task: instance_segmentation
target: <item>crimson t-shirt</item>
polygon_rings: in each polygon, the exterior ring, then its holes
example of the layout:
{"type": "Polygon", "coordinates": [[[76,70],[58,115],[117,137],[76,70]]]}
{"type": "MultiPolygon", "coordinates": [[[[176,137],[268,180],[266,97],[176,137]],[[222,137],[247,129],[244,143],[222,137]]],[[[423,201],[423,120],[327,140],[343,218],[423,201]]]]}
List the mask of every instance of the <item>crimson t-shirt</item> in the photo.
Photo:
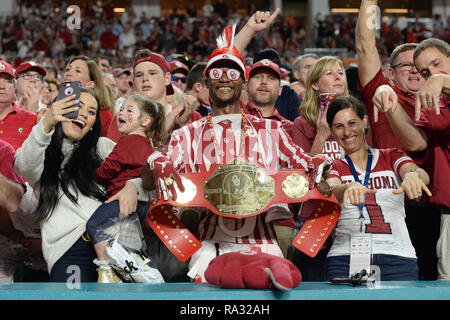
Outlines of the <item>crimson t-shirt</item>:
{"type": "Polygon", "coordinates": [[[15,155],[15,151],[13,147],[8,143],[0,139],[0,173],[6,178],[13,181],[17,182],[25,187],[25,183],[24,179],[15,172],[13,165],[15,155]]]}
{"type": "MultiPolygon", "coordinates": [[[[295,144],[302,148],[305,152],[309,153],[313,144],[314,140],[316,136],[316,128],[309,123],[303,116],[300,116],[295,119],[292,132],[292,139],[295,144]]],[[[333,159],[339,159],[341,156],[341,149],[338,143],[331,134],[326,141],[322,150],[321,154],[325,154],[333,159]]]]}
{"type": "Polygon", "coordinates": [[[392,148],[399,148],[406,151],[406,148],[402,145],[393,132],[385,114],[381,112],[378,113],[378,121],[374,123],[374,105],[372,100],[375,92],[380,85],[390,85],[398,97],[398,103],[413,120],[415,113],[415,96],[408,92],[390,84],[380,68],[378,72],[365,87],[361,87],[359,83],[359,88],[368,111],[371,132],[372,130],[373,147],[381,149],[392,148]]]}
{"type": "Polygon", "coordinates": [[[21,108],[14,104],[13,108],[9,114],[2,120],[0,120],[0,139],[1,139],[7,142],[16,150],[21,146],[30,133],[32,129],[36,123],[37,119],[37,114],[21,108]]]}
{"type": "Polygon", "coordinates": [[[432,197],[430,199],[430,203],[437,206],[450,207],[450,189],[448,185],[448,181],[450,176],[450,104],[440,108],[440,115],[436,115],[435,110],[431,108],[422,110],[420,119],[415,122],[415,126],[423,130],[426,134],[428,142],[426,150],[421,153],[410,153],[415,162],[429,174],[432,197]]]}
{"type": "MultiPolygon", "coordinates": [[[[283,128],[289,135],[292,139],[293,126],[293,122],[287,119],[282,116],[281,115],[275,107],[274,110],[271,116],[265,118],[274,120],[279,121],[280,121],[283,128]]],[[[249,103],[245,106],[243,105],[241,106],[246,114],[250,114],[257,117],[264,118],[260,110],[256,107],[249,103]]]]}
{"type": "Polygon", "coordinates": [[[131,134],[129,135],[125,135],[119,139],[113,150],[97,170],[94,179],[97,183],[106,185],[107,196],[110,197],[122,189],[127,181],[134,178],[140,177],[142,169],[146,164],[146,160],[153,151],[149,138],[139,135],[131,134]]]}

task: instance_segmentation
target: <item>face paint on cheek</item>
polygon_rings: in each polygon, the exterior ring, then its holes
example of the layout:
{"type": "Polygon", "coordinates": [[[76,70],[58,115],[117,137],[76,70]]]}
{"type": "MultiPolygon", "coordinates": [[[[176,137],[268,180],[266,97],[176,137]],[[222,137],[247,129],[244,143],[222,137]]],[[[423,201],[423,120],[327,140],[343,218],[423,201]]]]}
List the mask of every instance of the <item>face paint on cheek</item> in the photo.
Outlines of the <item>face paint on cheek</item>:
{"type": "Polygon", "coordinates": [[[128,114],[127,117],[128,122],[131,123],[133,122],[133,116],[130,114],[128,114]]]}

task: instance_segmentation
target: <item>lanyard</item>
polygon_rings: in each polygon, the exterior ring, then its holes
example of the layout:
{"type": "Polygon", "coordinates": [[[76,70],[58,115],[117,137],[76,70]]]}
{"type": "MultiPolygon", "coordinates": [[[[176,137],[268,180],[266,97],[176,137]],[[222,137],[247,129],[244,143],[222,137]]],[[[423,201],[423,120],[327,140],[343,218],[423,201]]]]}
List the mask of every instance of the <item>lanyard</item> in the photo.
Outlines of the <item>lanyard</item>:
{"type": "MultiPolygon", "coordinates": [[[[371,170],[373,155],[371,148],[368,148],[368,157],[363,185],[364,185],[367,189],[371,170]]],[[[351,171],[355,181],[361,183],[358,176],[356,169],[351,159],[346,154],[345,159],[346,159],[351,171]]],[[[361,221],[365,219],[364,218],[363,213],[364,203],[360,204],[359,203],[360,216],[359,218],[361,221]]]]}

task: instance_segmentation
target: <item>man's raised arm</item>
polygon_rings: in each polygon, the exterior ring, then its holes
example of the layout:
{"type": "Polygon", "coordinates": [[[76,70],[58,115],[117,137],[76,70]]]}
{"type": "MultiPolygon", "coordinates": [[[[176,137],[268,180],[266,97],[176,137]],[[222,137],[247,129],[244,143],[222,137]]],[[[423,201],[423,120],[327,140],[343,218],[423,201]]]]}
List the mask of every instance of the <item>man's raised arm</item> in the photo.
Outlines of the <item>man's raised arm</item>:
{"type": "Polygon", "coordinates": [[[235,37],[234,44],[237,50],[242,54],[251,41],[254,35],[257,33],[268,29],[271,24],[279,14],[280,10],[278,7],[271,15],[269,11],[258,11],[252,15],[248,21],[235,37]]]}
{"type": "Polygon", "coordinates": [[[356,32],[356,41],[357,59],[359,71],[359,79],[361,86],[365,87],[380,69],[381,63],[376,45],[375,33],[377,14],[377,0],[362,0],[357,23],[356,32]]]}

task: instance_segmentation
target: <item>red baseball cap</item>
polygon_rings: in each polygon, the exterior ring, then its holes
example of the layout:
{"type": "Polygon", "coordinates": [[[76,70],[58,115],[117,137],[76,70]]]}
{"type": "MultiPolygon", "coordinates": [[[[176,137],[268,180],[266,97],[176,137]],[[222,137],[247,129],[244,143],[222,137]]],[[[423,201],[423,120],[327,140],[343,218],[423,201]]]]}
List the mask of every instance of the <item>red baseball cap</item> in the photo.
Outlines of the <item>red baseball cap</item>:
{"type": "Polygon", "coordinates": [[[249,77],[251,77],[254,72],[258,69],[267,68],[273,70],[278,76],[281,80],[281,72],[280,68],[277,64],[272,61],[268,59],[265,59],[261,60],[252,65],[251,69],[249,73],[249,77]]]}
{"type": "Polygon", "coordinates": [[[24,61],[26,62],[22,62],[16,69],[15,73],[15,77],[17,77],[17,75],[21,73],[29,70],[33,70],[45,77],[47,73],[45,69],[33,61],[24,61]]]}
{"type": "Polygon", "coordinates": [[[179,61],[175,60],[171,62],[170,63],[171,73],[172,73],[176,70],[181,70],[179,71],[183,73],[186,74],[189,72],[189,68],[183,63],[179,61]]]}
{"type": "Polygon", "coordinates": [[[0,62],[0,73],[5,73],[9,74],[13,79],[14,77],[14,71],[11,65],[8,63],[2,60],[0,62]]]}
{"type": "MultiPolygon", "coordinates": [[[[171,71],[170,65],[167,61],[163,55],[153,52],[151,52],[150,55],[143,57],[133,61],[133,69],[140,63],[145,61],[152,62],[156,64],[166,73],[171,71]]],[[[174,92],[171,82],[166,88],[166,94],[169,95],[174,94],[174,92]]]]}
{"type": "Polygon", "coordinates": [[[119,68],[117,68],[113,70],[112,73],[114,77],[118,77],[125,73],[128,75],[131,75],[131,71],[127,69],[119,68]]]}

